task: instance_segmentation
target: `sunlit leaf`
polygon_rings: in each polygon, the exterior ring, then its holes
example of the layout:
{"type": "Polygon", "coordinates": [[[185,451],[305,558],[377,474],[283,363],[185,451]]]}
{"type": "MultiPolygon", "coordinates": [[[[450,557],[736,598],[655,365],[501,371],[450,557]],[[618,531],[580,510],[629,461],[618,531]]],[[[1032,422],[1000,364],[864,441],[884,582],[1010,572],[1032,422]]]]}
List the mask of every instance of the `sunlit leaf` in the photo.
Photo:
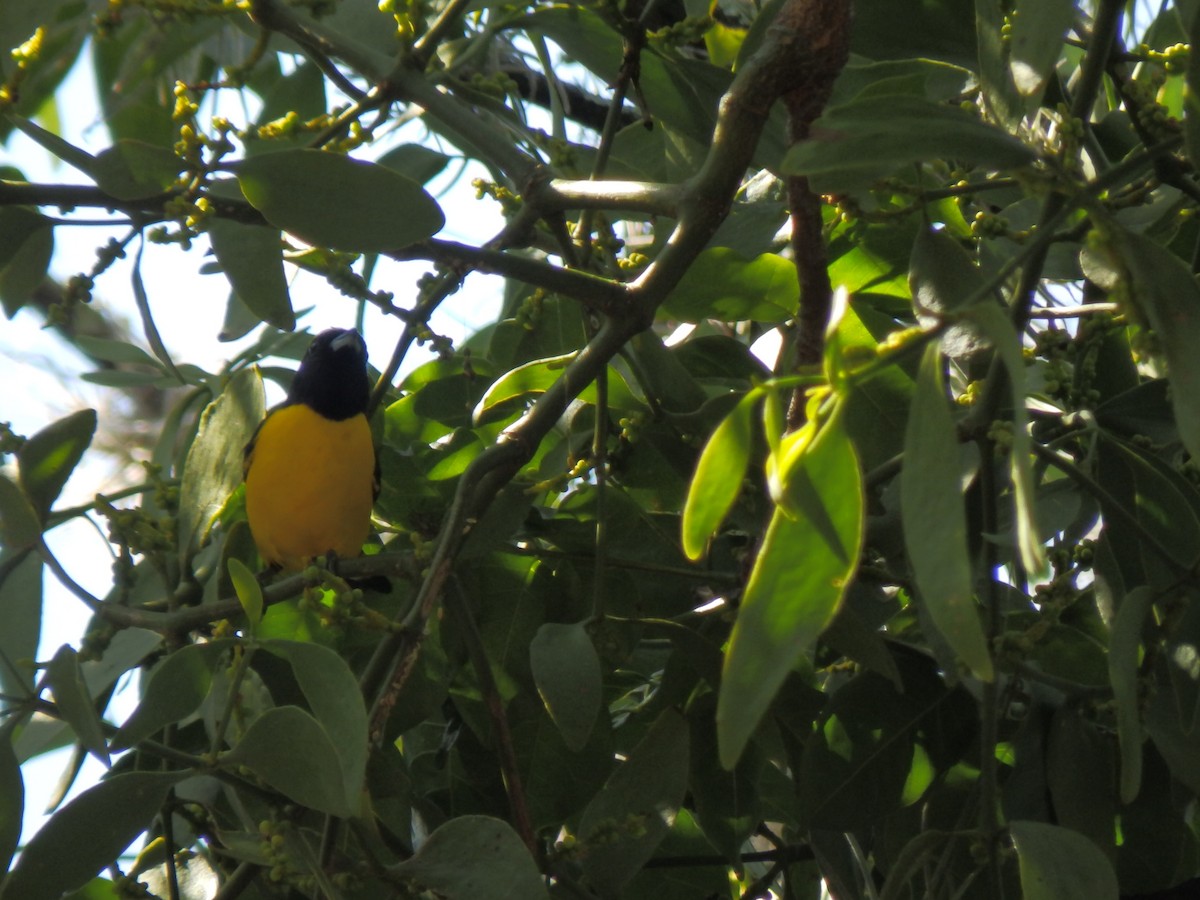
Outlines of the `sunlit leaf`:
{"type": "Polygon", "coordinates": [[[29,438],[17,453],[19,482],[34,510],[43,521],[47,515],[69,477],[90,444],[96,429],[97,418],[95,410],[85,409],[54,422],[29,438]]]}
{"type": "Polygon", "coordinates": [[[787,480],[795,500],[790,511],[778,506],[773,515],[748,583],[730,641],[723,674],[717,717],[721,761],[728,769],[733,767],[789,670],[812,645],[835,614],[852,573],[857,569],[864,517],[861,477],[857,457],[838,416],[822,424],[815,438],[791,465],[787,480]]]}
{"type": "Polygon", "coordinates": [[[264,604],[262,589],[252,571],[238,558],[227,559],[227,570],[235,592],[248,621],[251,634],[254,633],[263,614],[264,604]]]}
{"type": "Polygon", "coordinates": [[[714,247],[703,252],[687,271],[663,304],[662,309],[669,317],[688,322],[697,322],[707,318],[729,321],[748,320],[770,322],[782,321],[795,314],[799,299],[799,286],[794,262],[767,252],[749,261],[733,250],[723,247],[714,247]]]}
{"type": "Polygon", "coordinates": [[[682,517],[682,539],[684,552],[694,561],[702,558],[709,540],[729,512],[741,491],[748,467],[751,448],[751,431],[754,407],[762,398],[753,390],[740,400],[738,404],[719,424],[702,451],[690,485],[682,517]]]}

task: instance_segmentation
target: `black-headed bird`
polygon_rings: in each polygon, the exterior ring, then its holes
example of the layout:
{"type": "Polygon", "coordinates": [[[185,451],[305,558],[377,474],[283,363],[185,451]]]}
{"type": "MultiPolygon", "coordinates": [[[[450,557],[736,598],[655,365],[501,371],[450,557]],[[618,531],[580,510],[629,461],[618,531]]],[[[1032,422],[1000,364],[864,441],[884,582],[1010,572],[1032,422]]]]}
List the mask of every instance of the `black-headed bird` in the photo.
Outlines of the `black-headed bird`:
{"type": "Polygon", "coordinates": [[[245,502],[250,531],[265,563],[288,570],[299,570],[321,557],[358,557],[369,535],[371,510],[378,491],[378,466],[366,413],[370,391],[365,342],[355,330],[329,329],[315,337],[302,360],[285,402],[270,411],[244,450],[245,502]]]}

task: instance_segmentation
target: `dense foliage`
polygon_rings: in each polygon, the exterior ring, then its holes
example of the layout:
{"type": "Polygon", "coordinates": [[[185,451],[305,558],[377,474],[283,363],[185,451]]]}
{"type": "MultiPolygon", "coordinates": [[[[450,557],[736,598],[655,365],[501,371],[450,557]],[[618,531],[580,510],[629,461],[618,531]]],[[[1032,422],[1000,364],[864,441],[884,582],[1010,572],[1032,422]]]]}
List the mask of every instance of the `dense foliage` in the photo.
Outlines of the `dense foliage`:
{"type": "Polygon", "coordinates": [[[0,858],[11,861],[1,898],[294,897],[602,898],[861,897],[1103,898],[1159,891],[1200,875],[1200,352],[1199,57],[1189,52],[1196,2],[1168,2],[1135,27],[1134,4],[1107,0],[858,0],[740,2],[508,3],[489,0],[4,0],[1,15],[0,140],[20,133],[76,171],[74,184],[30,183],[15,169],[0,171],[0,294],[8,317],[35,311],[98,364],[92,380],[117,392],[169,391],[142,483],[78,509],[58,499],[103,421],[84,409],[24,438],[4,429],[0,502],[0,858]],[[296,269],[321,275],[344,294],[347,322],[370,306],[404,325],[371,399],[383,478],[369,555],[263,581],[243,516],[240,451],[263,413],[263,376],[286,384],[304,346],[288,287],[296,269]],[[170,357],[139,265],[154,254],[224,274],[229,290],[223,339],[258,336],[220,372],[170,357]],[[33,834],[21,834],[24,763],[71,744],[109,769],[33,834]],[[434,236],[462,202],[436,201],[422,185],[466,159],[487,176],[450,187],[500,205],[506,226],[480,247],[434,236]],[[42,535],[79,515],[101,523],[115,552],[111,593],[91,597],[42,535]],[[57,89],[74,65],[91,66],[110,146],[93,155],[55,133],[57,89]],[[500,316],[457,344],[429,323],[476,271],[505,277],[500,316]],[[94,616],[83,642],[38,659],[44,579],[62,580],[94,616]],[[125,228],[86,271],[60,285],[46,277],[55,242],[98,221],[125,228]],[[103,335],[106,275],[121,257],[135,256],[133,290],[144,332],[132,341],[103,335]],[[137,674],[141,701],[126,722],[107,713],[115,684],[137,674]],[[388,260],[427,260],[430,272],[415,285],[387,280],[388,260]],[[433,346],[438,358],[398,377],[415,346],[433,346]],[[344,582],[381,574],[393,582],[386,594],[344,582]]]}

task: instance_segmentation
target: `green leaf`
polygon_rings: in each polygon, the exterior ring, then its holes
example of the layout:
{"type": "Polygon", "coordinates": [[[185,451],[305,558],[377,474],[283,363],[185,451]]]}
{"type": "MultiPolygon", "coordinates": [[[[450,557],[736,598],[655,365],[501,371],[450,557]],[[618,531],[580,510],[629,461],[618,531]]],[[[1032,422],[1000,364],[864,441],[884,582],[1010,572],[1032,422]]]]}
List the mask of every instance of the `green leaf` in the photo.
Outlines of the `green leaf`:
{"type": "Polygon", "coordinates": [[[0,473],[0,543],[6,548],[14,551],[31,547],[37,543],[41,535],[42,525],[28,498],[18,485],[4,475],[0,473]]]}
{"type": "Polygon", "coordinates": [[[1022,566],[1028,574],[1042,573],[1046,568],[1045,550],[1039,539],[1026,405],[1025,366],[1020,339],[1007,316],[1000,307],[988,301],[982,301],[969,310],[966,315],[981,328],[996,348],[1008,372],[1013,402],[1013,438],[1009,456],[1014,497],[1017,549],[1022,566]]]}
{"type": "Polygon", "coordinates": [[[197,550],[206,536],[215,516],[242,480],[242,449],[249,442],[264,414],[264,395],[261,377],[256,369],[244,369],[231,378],[218,398],[207,406],[201,416],[198,432],[187,455],[180,490],[178,529],[179,551],[185,559],[197,550]]]}
{"type": "Polygon", "coordinates": [[[580,751],[587,743],[602,704],[602,683],[600,662],[590,636],[582,624],[545,623],[539,629],[530,646],[530,662],[535,683],[548,712],[563,736],[564,742],[573,751],[580,751]]]}
{"type": "MultiPolygon", "coordinates": [[[[497,416],[489,415],[504,403],[524,397],[535,397],[544,393],[562,376],[564,371],[577,354],[572,353],[560,356],[528,362],[506,373],[491,384],[476,405],[472,417],[474,424],[485,424],[497,416]]],[[[608,404],[610,409],[621,410],[637,410],[643,408],[642,404],[636,399],[625,380],[616,369],[608,367],[608,404]]],[[[578,393],[577,398],[586,403],[597,404],[599,399],[596,386],[594,381],[578,393]]]]}
{"type": "MultiPolygon", "coordinates": [[[[924,327],[932,327],[941,323],[942,318],[962,307],[965,302],[977,296],[984,283],[982,272],[959,241],[944,230],[921,229],[915,238],[909,268],[909,283],[918,320],[924,327]]],[[[955,324],[942,337],[942,350],[953,359],[979,349],[982,342],[970,325],[955,324]]]]}
{"type": "Polygon", "coordinates": [[[670,828],[686,792],[689,762],[689,736],[687,722],[674,710],[668,709],[660,715],[641,742],[636,745],[589,804],[580,819],[579,836],[589,849],[582,863],[586,879],[604,896],[618,896],[622,888],[646,863],[670,828]]]}
{"type": "Polygon", "coordinates": [[[724,247],[713,247],[700,254],[664,302],[662,309],[669,317],[688,322],[697,322],[710,318],[726,321],[743,321],[781,322],[795,314],[799,301],[799,286],[794,262],[775,254],[764,253],[752,260],[747,260],[734,250],[724,247]]]}
{"type": "MultiPolygon", "coordinates": [[[[1200,54],[1189,54],[1185,78],[1186,85],[1184,97],[1184,133],[1187,155],[1194,168],[1200,161],[1200,54]]],[[[1200,16],[1193,16],[1189,34],[1191,46],[1200,46],[1200,16]]],[[[1176,9],[1172,8],[1163,13],[1175,13],[1176,9]]]]}
{"type": "MultiPolygon", "coordinates": [[[[236,746],[221,758],[225,764],[245,766],[266,783],[296,803],[321,812],[343,817],[355,815],[357,804],[348,804],[337,750],[330,735],[315,718],[296,706],[271,708],[255,719],[236,746]]],[[[339,745],[351,738],[338,735],[339,745]]]]}
{"type": "Polygon", "coordinates": [[[1011,39],[1008,43],[1012,78],[1018,92],[1024,97],[1037,104],[1060,57],[1064,36],[1072,24],[1076,14],[1076,0],[1018,0],[1012,18],[1011,39]]]}
{"type": "Polygon", "coordinates": [[[118,200],[131,201],[155,197],[162,194],[173,185],[183,165],[178,156],[168,148],[133,139],[122,139],[95,156],[91,173],[101,190],[118,200]]]}
{"type": "Polygon", "coordinates": [[[977,44],[977,57],[973,66],[978,73],[985,109],[993,119],[1008,128],[1014,128],[1021,117],[1022,104],[1013,80],[1008,44],[1004,39],[1004,27],[1006,15],[1012,4],[1002,5],[989,0],[974,0],[974,21],[977,44]]]}
{"type": "Polygon", "coordinates": [[[264,606],[264,600],[261,586],[253,573],[239,558],[229,558],[227,562],[228,571],[234,590],[247,618],[251,635],[255,634],[258,625],[262,617],[264,606]]]}
{"type": "Polygon", "coordinates": [[[1166,359],[1171,386],[1170,393],[1181,440],[1193,458],[1200,458],[1200,355],[1194,351],[1200,344],[1200,287],[1187,264],[1161,245],[1140,235],[1119,230],[1112,238],[1129,276],[1129,283],[1137,286],[1131,296],[1155,333],[1166,359]]]}
{"type": "Polygon", "coordinates": [[[1009,824],[1009,831],[1017,852],[1021,886],[1026,900],[1116,900],[1119,894],[1116,876],[1109,862],[1095,844],[1079,833],[1054,825],[1031,821],[1014,821],[1009,824]]]}
{"type": "Polygon", "coordinates": [[[93,360],[132,365],[146,366],[161,371],[161,363],[140,347],[127,341],[112,340],[84,335],[76,335],[73,340],[83,353],[93,360]]]}
{"type": "Polygon", "coordinates": [[[71,726],[82,745],[106,767],[110,765],[109,753],[100,718],[96,711],[95,704],[84,682],[78,657],[74,649],[64,644],[58,650],[46,670],[47,681],[53,693],[55,703],[63,719],[71,726]]]}
{"type": "Polygon", "coordinates": [[[758,785],[758,776],[763,764],[762,756],[753,752],[744,754],[733,771],[726,771],[720,762],[715,722],[716,694],[708,691],[691,701],[687,709],[690,739],[690,763],[689,786],[697,819],[704,833],[718,850],[731,861],[738,861],[741,848],[762,819],[762,807],[765,800],[758,785]]]}
{"type": "MultiPolygon", "coordinates": [[[[15,558],[16,551],[5,539],[6,551],[0,554],[0,618],[3,624],[0,628],[0,689],[14,697],[33,692],[36,669],[35,662],[40,637],[43,608],[43,561],[38,553],[29,553],[19,559],[15,558]]],[[[0,475],[0,487],[9,482],[0,475]]]]}
{"type": "Polygon", "coordinates": [[[262,649],[288,661],[315,719],[326,735],[332,737],[343,787],[344,806],[354,813],[359,811],[368,750],[368,727],[367,714],[358,682],[346,663],[337,653],[319,644],[279,640],[263,641],[262,649]]]}
{"type": "Polygon", "coordinates": [[[736,407],[720,422],[702,451],[690,485],[682,517],[682,541],[685,554],[693,561],[703,557],[710,539],[732,508],[741,491],[748,467],[752,440],[752,421],[755,404],[762,398],[759,391],[751,391],[739,401],[736,407]]]}
{"type": "Polygon", "coordinates": [[[1049,731],[1046,752],[1046,778],[1057,823],[1085,835],[1112,859],[1115,855],[1117,800],[1110,787],[1115,783],[1114,751],[1110,735],[1104,732],[1081,711],[1071,707],[1063,707],[1054,711],[1049,731]]]}
{"type": "Polygon", "coordinates": [[[189,644],[167,655],[150,673],[138,706],[113,737],[111,745],[114,750],[129,748],[154,734],[169,724],[181,722],[197,710],[208,695],[214,673],[233,643],[231,640],[214,640],[200,644],[189,644]]]}
{"type": "Polygon", "coordinates": [[[891,174],[903,166],[935,159],[945,159],[997,169],[1017,169],[1033,163],[1037,155],[1020,141],[959,107],[935,103],[908,94],[858,99],[827,111],[813,124],[810,137],[789,149],[780,167],[784,173],[805,175],[816,180],[822,189],[852,189],[891,174]]]}
{"type": "Polygon", "coordinates": [[[0,895],[3,900],[57,900],[63,893],[80,887],[117,858],[151,823],[172,787],[190,775],[185,772],[164,773],[131,772],[108,778],[81,794],[56,813],[26,844],[0,895]]]}
{"type": "Polygon", "coordinates": [[[214,252],[238,299],[261,320],[283,331],[293,331],[296,323],[282,261],[282,238],[277,230],[255,225],[247,225],[226,219],[214,218],[209,222],[208,231],[214,252]]]}
{"type": "Polygon", "coordinates": [[[5,207],[0,210],[0,297],[7,318],[11,319],[24,305],[30,293],[44,279],[53,248],[53,228],[50,220],[35,211],[21,207],[5,207]]]}
{"type": "Polygon", "coordinates": [[[17,453],[19,482],[34,511],[43,522],[66,482],[92,440],[96,427],[97,418],[95,410],[85,409],[58,420],[30,437],[17,453]]]}
{"type": "Polygon", "coordinates": [[[57,135],[43,128],[31,120],[19,116],[9,115],[7,121],[44,149],[64,162],[89,176],[93,175],[96,165],[96,158],[80,148],[76,147],[57,135]]]}
{"type": "Polygon", "coordinates": [[[926,346],[911,406],[906,432],[904,464],[900,471],[901,511],[905,542],[921,599],[935,626],[965,665],[981,680],[992,681],[994,674],[992,660],[974,600],[973,579],[966,538],[967,524],[960,477],[961,467],[958,439],[943,383],[941,354],[936,344],[926,346]]]}
{"type": "Polygon", "coordinates": [[[909,281],[916,310],[931,317],[943,316],[961,307],[985,282],[982,274],[960,242],[944,230],[933,230],[925,228],[918,231],[913,247],[909,270],[909,281]]]}
{"type": "Polygon", "coordinates": [[[535,862],[515,831],[504,821],[479,815],[464,815],[452,819],[439,827],[424,841],[412,857],[394,867],[395,874],[414,880],[417,890],[450,900],[535,900],[548,897],[545,885],[535,862]]]}
{"type": "Polygon", "coordinates": [[[245,197],[272,224],[312,244],[356,252],[384,252],[405,247],[436,233],[445,223],[439,206],[419,184],[385,167],[326,152],[304,149],[265,154],[240,162],[235,171],[245,197]]]}
{"type": "Polygon", "coordinates": [[[24,788],[21,770],[12,746],[13,726],[0,729],[0,869],[7,871],[20,840],[24,808],[24,788]]]}
{"type": "Polygon", "coordinates": [[[726,657],[717,712],[718,734],[722,764],[731,769],[795,662],[810,649],[836,612],[850,578],[857,568],[864,520],[862,483],[856,454],[839,416],[835,414],[820,430],[785,475],[795,498],[794,513],[777,506],[749,579],[726,657]]]}
{"type": "Polygon", "coordinates": [[[1139,653],[1144,622],[1153,605],[1154,595],[1149,587],[1141,584],[1124,596],[1112,622],[1109,646],[1109,671],[1117,713],[1117,732],[1121,755],[1120,780],[1120,796],[1123,803],[1131,803],[1137,796],[1141,783],[1143,730],[1141,725],[1138,681],[1139,653]]]}
{"type": "Polygon", "coordinates": [[[402,144],[388,151],[377,160],[378,164],[393,170],[419,184],[426,184],[441,172],[451,161],[451,157],[418,144],[402,144]]]}

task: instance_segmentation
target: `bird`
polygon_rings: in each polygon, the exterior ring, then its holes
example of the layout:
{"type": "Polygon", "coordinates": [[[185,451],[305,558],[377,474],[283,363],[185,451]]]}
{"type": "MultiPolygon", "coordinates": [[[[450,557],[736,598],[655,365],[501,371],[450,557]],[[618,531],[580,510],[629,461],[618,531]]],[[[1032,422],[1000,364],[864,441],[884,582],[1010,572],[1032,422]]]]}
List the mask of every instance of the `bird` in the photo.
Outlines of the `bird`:
{"type": "Polygon", "coordinates": [[[317,558],[357,558],[371,531],[370,517],[379,489],[378,462],[367,417],[370,389],[365,342],[356,330],[330,329],[317,334],[306,351],[285,401],[268,412],[243,451],[246,513],[250,531],[265,564],[286,571],[300,571],[317,558]]]}

